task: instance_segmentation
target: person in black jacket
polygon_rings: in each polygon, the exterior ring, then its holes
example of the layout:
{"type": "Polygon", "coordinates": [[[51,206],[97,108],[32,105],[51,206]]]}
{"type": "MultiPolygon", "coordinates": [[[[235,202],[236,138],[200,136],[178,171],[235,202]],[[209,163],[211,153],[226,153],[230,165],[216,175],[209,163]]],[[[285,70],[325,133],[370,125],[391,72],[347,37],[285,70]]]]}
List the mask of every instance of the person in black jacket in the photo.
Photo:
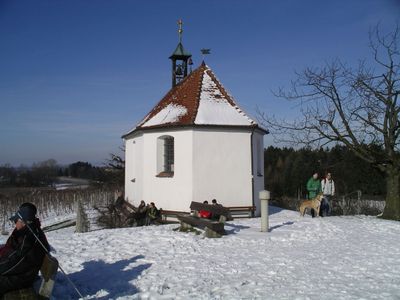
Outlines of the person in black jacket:
{"type": "Polygon", "coordinates": [[[0,250],[0,296],[10,291],[31,287],[37,277],[46,252],[51,249],[44,234],[40,227],[40,221],[35,217],[36,211],[36,207],[30,203],[24,203],[10,220],[15,221],[15,228],[4,246],[0,250]]]}

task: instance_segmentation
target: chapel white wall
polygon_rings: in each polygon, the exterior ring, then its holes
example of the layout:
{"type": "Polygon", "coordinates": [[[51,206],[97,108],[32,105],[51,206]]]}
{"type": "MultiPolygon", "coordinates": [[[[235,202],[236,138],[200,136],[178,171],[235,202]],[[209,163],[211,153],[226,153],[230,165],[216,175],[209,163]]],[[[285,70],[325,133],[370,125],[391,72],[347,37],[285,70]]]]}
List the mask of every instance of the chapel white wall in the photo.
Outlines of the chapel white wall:
{"type": "MultiPolygon", "coordinates": [[[[129,199],[134,205],[138,205],[142,199],[147,203],[154,202],[158,208],[162,208],[166,210],[173,210],[188,211],[192,197],[192,134],[191,130],[182,130],[178,131],[169,131],[147,132],[143,135],[140,156],[136,156],[136,163],[132,164],[132,167],[127,167],[127,175],[132,176],[137,175],[136,180],[137,185],[132,185],[127,178],[126,183],[129,187],[127,191],[129,199]],[[166,135],[174,137],[174,148],[175,152],[174,159],[174,173],[173,177],[157,177],[158,173],[157,168],[157,144],[158,138],[166,135]],[[135,166],[141,168],[141,171],[137,172],[131,170],[135,166]]],[[[134,150],[127,151],[127,157],[136,155],[134,150]]]]}
{"type": "Polygon", "coordinates": [[[125,199],[131,203],[137,205],[137,200],[135,204],[134,201],[136,199],[142,199],[143,191],[143,168],[144,170],[142,155],[143,157],[143,135],[140,134],[132,138],[125,140],[125,199]]]}
{"type": "Polygon", "coordinates": [[[263,134],[257,131],[253,132],[253,160],[254,180],[253,184],[254,184],[253,194],[254,200],[254,205],[256,206],[256,210],[255,215],[260,217],[261,213],[261,205],[259,197],[259,192],[265,189],[264,185],[264,151],[263,134]]]}
{"type": "Polygon", "coordinates": [[[193,135],[193,195],[193,200],[201,202],[205,200],[211,201],[214,197],[220,203],[225,206],[252,206],[252,187],[251,164],[251,132],[242,132],[226,129],[212,129],[195,129],[193,135]]]}
{"type": "Polygon", "coordinates": [[[260,190],[264,189],[263,135],[258,132],[253,132],[253,147],[251,147],[251,131],[236,131],[228,129],[198,129],[146,132],[126,140],[126,162],[125,193],[127,200],[135,205],[139,204],[140,200],[145,200],[147,204],[152,201],[156,203],[157,207],[169,210],[189,211],[190,201],[203,201],[215,198],[222,204],[226,206],[253,206],[253,196],[258,215],[260,205],[258,195],[260,190]],[[157,177],[157,143],[158,137],[169,135],[174,137],[175,158],[174,167],[175,171],[173,177],[157,177]],[[253,162],[254,182],[252,178],[252,157],[253,162]],[[250,154],[253,148],[253,155],[250,154]]]}

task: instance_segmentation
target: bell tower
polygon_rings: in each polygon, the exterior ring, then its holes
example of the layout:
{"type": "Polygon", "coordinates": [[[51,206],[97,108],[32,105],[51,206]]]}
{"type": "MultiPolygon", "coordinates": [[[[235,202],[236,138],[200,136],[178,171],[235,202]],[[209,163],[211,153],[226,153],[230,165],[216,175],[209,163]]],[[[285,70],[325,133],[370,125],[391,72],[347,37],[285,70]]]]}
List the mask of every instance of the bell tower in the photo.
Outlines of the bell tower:
{"type": "Polygon", "coordinates": [[[179,42],[174,52],[169,58],[172,62],[172,87],[176,86],[176,85],[188,75],[188,66],[193,64],[191,58],[191,54],[185,50],[182,44],[182,35],[183,31],[182,27],[183,23],[181,19],[178,22],[179,29],[178,30],[179,38],[179,42]]]}

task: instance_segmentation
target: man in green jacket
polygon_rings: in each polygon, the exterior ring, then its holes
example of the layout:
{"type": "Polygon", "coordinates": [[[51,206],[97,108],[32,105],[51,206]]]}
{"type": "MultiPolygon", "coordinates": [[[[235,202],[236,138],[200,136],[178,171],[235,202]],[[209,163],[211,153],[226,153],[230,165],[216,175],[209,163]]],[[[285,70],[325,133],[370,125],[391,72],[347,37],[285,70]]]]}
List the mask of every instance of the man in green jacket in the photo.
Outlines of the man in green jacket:
{"type": "Polygon", "coordinates": [[[147,210],[147,214],[146,225],[150,225],[155,223],[159,217],[159,211],[155,205],[155,203],[151,201],[149,209],[147,210]]]}
{"type": "MultiPolygon", "coordinates": [[[[309,179],[307,183],[308,199],[312,199],[316,197],[321,191],[321,183],[319,179],[318,178],[318,173],[316,172],[314,172],[313,176],[309,179]]],[[[312,208],[311,213],[312,217],[315,217],[315,213],[313,209],[312,208]]]]}

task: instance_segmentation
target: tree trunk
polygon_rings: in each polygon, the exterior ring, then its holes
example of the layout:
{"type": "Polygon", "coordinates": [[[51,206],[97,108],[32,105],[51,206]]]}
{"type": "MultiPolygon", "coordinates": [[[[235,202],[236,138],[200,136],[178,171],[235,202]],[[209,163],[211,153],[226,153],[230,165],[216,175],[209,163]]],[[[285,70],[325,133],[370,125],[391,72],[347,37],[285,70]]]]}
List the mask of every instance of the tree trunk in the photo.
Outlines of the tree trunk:
{"type": "Polygon", "coordinates": [[[384,211],[382,217],[385,219],[397,220],[400,221],[400,173],[398,169],[393,167],[387,169],[386,174],[387,193],[386,194],[386,203],[384,211]]]}

